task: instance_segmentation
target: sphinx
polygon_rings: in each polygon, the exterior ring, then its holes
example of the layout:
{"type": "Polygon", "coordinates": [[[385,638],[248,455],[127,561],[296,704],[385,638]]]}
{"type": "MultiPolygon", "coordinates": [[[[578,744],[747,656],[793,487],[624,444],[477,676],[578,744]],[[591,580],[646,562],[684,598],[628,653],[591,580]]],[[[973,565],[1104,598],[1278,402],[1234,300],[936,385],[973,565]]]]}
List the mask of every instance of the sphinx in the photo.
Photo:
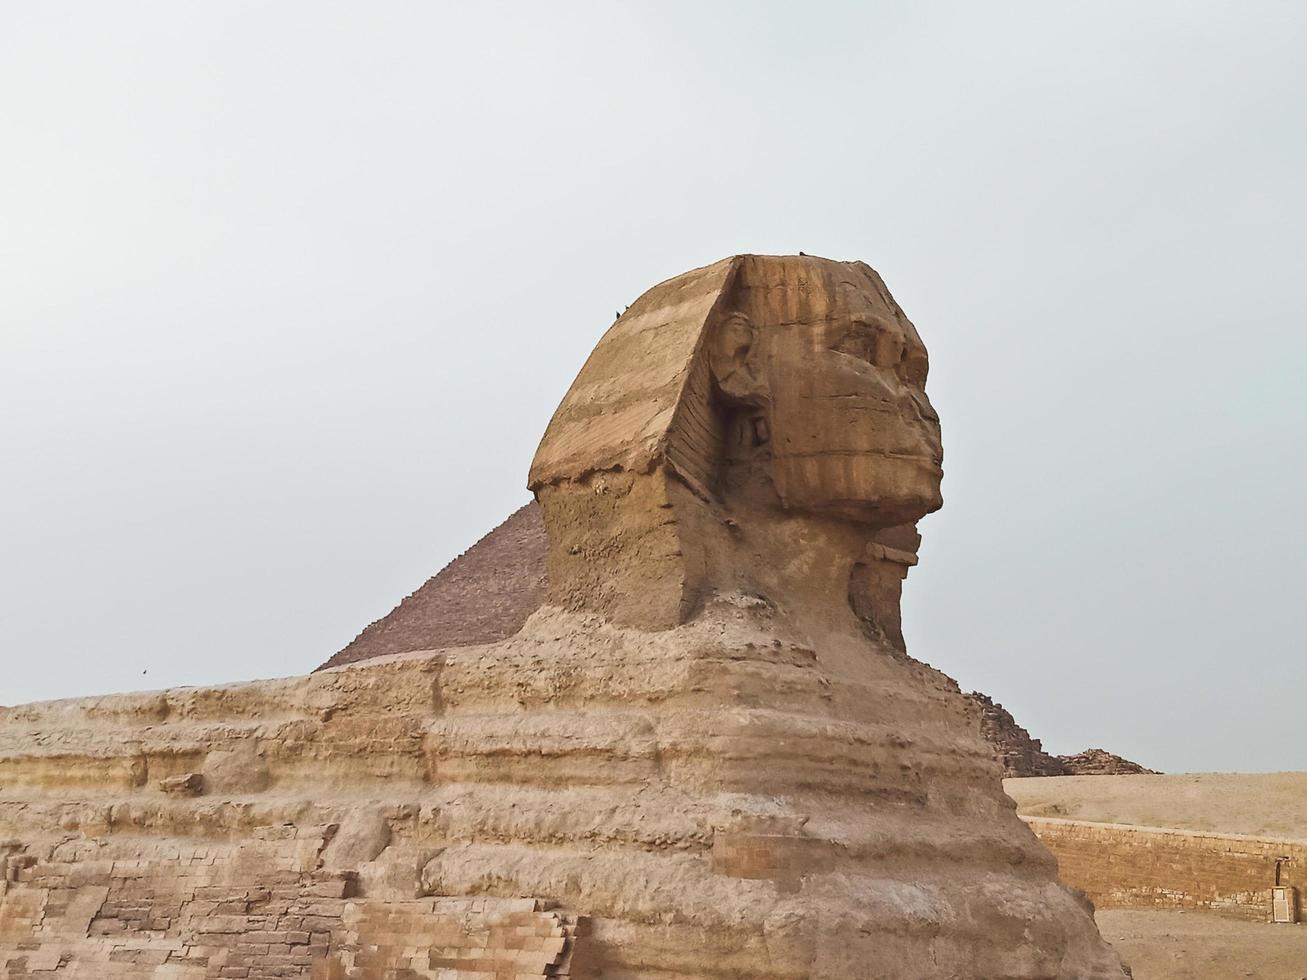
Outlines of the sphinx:
{"type": "Polygon", "coordinates": [[[897,589],[919,541],[913,523],[941,506],[942,452],[939,421],[925,393],[928,355],[914,328],[870,266],[804,257],[738,256],[666,282],[642,295],[603,337],[553,417],[530,470],[530,486],[540,503],[548,535],[548,601],[566,608],[590,608],[615,621],[659,630],[691,619],[707,596],[722,591],[764,591],[813,625],[845,626],[852,611],[900,645],[897,589]],[[899,565],[887,574],[868,574],[880,565],[899,565]]]}
{"type": "Polygon", "coordinates": [[[976,709],[946,676],[907,656],[898,611],[902,580],[916,560],[916,522],[942,505],[940,423],[925,394],[928,356],[915,329],[869,266],[801,256],[736,256],[652,287],[610,327],[550,421],[529,473],[547,536],[545,590],[520,630],[500,640],[409,650],[292,679],[0,708],[0,976],[308,977],[359,980],[501,976],[563,976],[639,980],[848,978],[1018,980],[1117,980],[1129,974],[1096,930],[1087,901],[1057,881],[1055,864],[1003,795],[999,766],[981,736],[976,709]]]}

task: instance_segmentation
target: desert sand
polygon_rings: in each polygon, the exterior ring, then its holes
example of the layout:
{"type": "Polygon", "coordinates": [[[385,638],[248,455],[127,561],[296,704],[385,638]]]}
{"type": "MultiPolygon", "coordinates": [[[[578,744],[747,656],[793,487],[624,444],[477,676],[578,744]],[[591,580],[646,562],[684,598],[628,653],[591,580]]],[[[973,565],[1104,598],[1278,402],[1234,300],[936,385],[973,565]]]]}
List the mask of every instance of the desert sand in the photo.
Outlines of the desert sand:
{"type": "MultiPolygon", "coordinates": [[[[1017,802],[1019,814],[1099,822],[1307,840],[1307,771],[1260,774],[1210,773],[1147,775],[1051,777],[1008,779],[1003,783],[1006,793],[1017,802]]],[[[1302,973],[1307,976],[1306,959],[1302,973]]]]}
{"type": "Polygon", "coordinates": [[[1095,917],[1101,932],[1131,966],[1135,980],[1234,980],[1251,977],[1260,980],[1307,980],[1307,926],[1275,925],[1234,920],[1207,913],[1143,910],[1100,910],[1095,917]]]}
{"type": "MultiPolygon", "coordinates": [[[[1090,776],[1006,779],[1004,786],[1024,815],[1292,839],[1307,839],[1307,772],[1261,774],[1209,773],[1162,775],[1090,776]]],[[[1238,977],[1265,980],[1307,980],[1307,926],[1242,921],[1207,912],[1099,909],[1095,917],[1101,932],[1132,968],[1135,980],[1233,980],[1238,977]]]]}

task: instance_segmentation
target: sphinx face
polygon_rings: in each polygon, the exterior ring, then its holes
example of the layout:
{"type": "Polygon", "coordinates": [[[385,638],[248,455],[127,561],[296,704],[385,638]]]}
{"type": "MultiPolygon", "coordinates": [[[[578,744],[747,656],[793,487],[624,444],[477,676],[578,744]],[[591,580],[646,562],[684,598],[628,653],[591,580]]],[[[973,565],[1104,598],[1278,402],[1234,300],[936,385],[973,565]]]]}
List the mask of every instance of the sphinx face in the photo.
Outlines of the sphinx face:
{"type": "Polygon", "coordinates": [[[755,314],[772,322],[756,322],[758,351],[770,404],[767,411],[773,484],[787,509],[828,513],[882,527],[912,522],[941,507],[942,449],[939,421],[925,393],[928,356],[919,336],[865,266],[841,265],[834,273],[784,284],[773,282],[754,294],[755,314]],[[808,289],[797,301],[779,289],[808,289]]]}

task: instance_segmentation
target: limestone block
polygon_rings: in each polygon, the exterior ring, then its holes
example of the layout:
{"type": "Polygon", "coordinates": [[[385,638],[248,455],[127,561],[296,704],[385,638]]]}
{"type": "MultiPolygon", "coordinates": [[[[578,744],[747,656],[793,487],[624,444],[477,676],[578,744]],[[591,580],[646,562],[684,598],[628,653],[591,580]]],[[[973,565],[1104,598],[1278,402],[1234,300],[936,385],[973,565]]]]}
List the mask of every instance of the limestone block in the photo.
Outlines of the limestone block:
{"type": "Polygon", "coordinates": [[[322,854],[322,867],[334,870],[356,869],[364,863],[373,861],[389,844],[391,837],[390,826],[378,810],[369,807],[350,811],[340,824],[339,828],[322,854]]]}
{"type": "Polygon", "coordinates": [[[204,777],[199,773],[186,773],[175,776],[165,777],[159,781],[159,787],[166,794],[178,796],[199,796],[204,790],[204,777]]]}
{"type": "Polygon", "coordinates": [[[271,773],[269,767],[260,755],[257,746],[250,742],[242,742],[228,749],[220,749],[209,753],[204,761],[202,776],[204,785],[211,793],[228,794],[258,793],[268,789],[271,784],[271,773]]]}

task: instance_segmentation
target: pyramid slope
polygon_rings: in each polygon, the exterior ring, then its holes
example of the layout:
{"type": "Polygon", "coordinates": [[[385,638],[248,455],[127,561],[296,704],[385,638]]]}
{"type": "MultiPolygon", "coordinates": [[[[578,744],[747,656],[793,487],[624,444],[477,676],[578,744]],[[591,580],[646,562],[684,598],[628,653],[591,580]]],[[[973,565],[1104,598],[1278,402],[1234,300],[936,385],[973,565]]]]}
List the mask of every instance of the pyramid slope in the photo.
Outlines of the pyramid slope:
{"type": "Polygon", "coordinates": [[[390,613],[366,627],[356,638],[317,669],[324,669],[410,651],[454,648],[495,642],[513,635],[540,604],[544,595],[546,538],[538,504],[532,501],[518,510],[397,605],[390,613]]]}

